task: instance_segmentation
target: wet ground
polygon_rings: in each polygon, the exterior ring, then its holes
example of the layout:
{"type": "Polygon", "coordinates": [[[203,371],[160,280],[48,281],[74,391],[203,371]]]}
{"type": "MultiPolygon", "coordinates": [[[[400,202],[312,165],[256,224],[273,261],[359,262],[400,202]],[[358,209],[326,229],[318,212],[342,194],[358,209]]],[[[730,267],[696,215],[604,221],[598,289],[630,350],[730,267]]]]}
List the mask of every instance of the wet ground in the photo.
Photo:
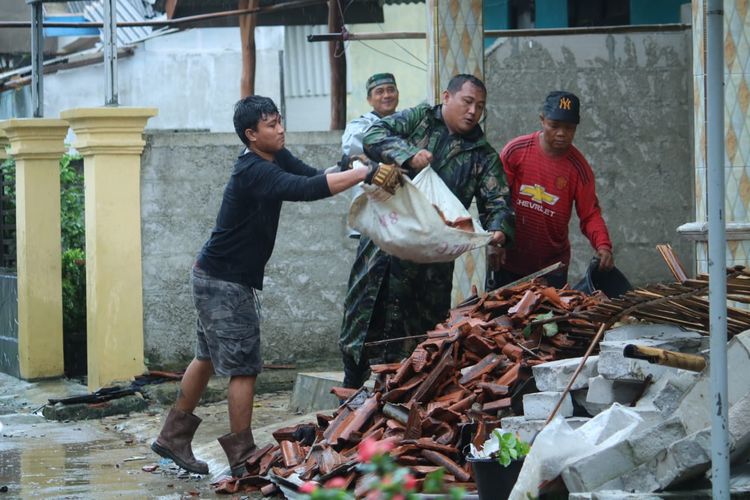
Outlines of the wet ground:
{"type": "MultiPolygon", "coordinates": [[[[159,431],[164,408],[157,407],[151,410],[126,416],[113,416],[100,419],[69,422],[47,421],[38,411],[48,398],[85,393],[85,387],[65,381],[42,382],[31,384],[0,374],[0,500],[15,498],[150,498],[169,499],[192,498],[232,498],[226,495],[215,495],[210,484],[226,472],[226,460],[215,438],[228,431],[225,402],[199,406],[195,413],[204,420],[195,437],[194,446],[195,455],[208,462],[211,473],[208,477],[177,475],[177,469],[169,462],[162,462],[148,447],[159,431]]],[[[312,420],[311,416],[292,415],[288,410],[290,391],[257,395],[254,412],[255,439],[261,444],[273,441],[270,432],[282,426],[312,420]]],[[[258,495],[248,498],[262,498],[258,495]]]]}

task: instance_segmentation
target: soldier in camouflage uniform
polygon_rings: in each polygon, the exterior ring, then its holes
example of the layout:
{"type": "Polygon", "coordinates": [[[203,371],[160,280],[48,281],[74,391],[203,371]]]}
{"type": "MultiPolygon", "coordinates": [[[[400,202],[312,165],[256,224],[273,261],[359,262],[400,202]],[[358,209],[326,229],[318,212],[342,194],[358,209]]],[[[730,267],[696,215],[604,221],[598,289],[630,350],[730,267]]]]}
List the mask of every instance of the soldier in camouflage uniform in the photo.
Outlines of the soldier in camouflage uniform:
{"type": "MultiPolygon", "coordinates": [[[[476,197],[481,223],[485,229],[493,233],[491,245],[499,247],[511,242],[513,231],[513,216],[510,203],[510,194],[497,152],[489,145],[479,124],[486,101],[486,88],[480,80],[470,75],[456,75],[451,80],[439,106],[422,104],[386,117],[372,126],[364,137],[364,150],[369,157],[380,162],[398,164],[412,177],[429,164],[466,208],[476,197]]],[[[382,251],[368,238],[362,236],[350,275],[343,322],[339,345],[342,351],[345,371],[344,387],[359,388],[368,377],[370,364],[394,362],[409,354],[415,343],[404,341],[364,348],[364,343],[422,334],[446,318],[449,309],[452,284],[453,263],[418,264],[398,259],[382,251]]]]}

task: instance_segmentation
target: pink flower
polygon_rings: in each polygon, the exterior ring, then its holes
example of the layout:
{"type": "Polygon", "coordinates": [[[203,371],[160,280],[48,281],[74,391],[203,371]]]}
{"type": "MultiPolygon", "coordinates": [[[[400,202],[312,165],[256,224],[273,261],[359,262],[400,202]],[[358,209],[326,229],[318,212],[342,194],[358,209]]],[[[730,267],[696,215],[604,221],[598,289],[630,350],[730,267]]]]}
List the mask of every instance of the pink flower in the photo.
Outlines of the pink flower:
{"type": "Polygon", "coordinates": [[[381,454],[385,454],[392,450],[395,446],[394,442],[393,441],[389,439],[390,440],[385,440],[377,442],[378,446],[378,453],[381,454]]]}
{"type": "Polygon", "coordinates": [[[399,493],[392,495],[392,500],[405,500],[405,496],[399,493]]]}
{"type": "Polygon", "coordinates": [[[358,457],[360,462],[368,462],[376,455],[381,455],[387,453],[395,447],[394,443],[390,440],[386,440],[378,441],[371,437],[367,437],[358,445],[358,457]]]}
{"type": "Polygon", "coordinates": [[[415,489],[417,484],[417,480],[414,476],[410,474],[406,474],[404,477],[404,488],[408,491],[415,489]]]}
{"type": "Polygon", "coordinates": [[[308,481],[304,483],[299,487],[299,492],[303,493],[304,494],[311,494],[317,489],[318,485],[316,482],[312,481],[308,481]]]}
{"type": "Polygon", "coordinates": [[[334,477],[325,483],[324,487],[328,489],[344,489],[346,486],[346,480],[342,477],[334,477]]]}
{"type": "Polygon", "coordinates": [[[372,458],[375,455],[379,452],[378,447],[378,443],[375,439],[371,437],[366,437],[358,446],[358,458],[360,462],[369,462],[372,458]]]}

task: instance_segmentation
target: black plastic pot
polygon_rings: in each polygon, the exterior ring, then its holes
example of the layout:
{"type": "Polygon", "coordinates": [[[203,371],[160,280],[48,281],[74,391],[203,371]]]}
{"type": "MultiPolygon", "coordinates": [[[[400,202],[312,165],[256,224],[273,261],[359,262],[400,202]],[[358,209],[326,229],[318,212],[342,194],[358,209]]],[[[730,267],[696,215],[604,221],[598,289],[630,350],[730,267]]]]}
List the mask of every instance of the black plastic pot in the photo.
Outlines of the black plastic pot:
{"type": "Polygon", "coordinates": [[[506,500],[509,496],[518,477],[523,464],[523,460],[515,460],[510,463],[508,467],[502,466],[497,459],[489,458],[479,458],[467,457],[467,461],[471,464],[480,500],[506,500]]]}
{"type": "Polygon", "coordinates": [[[597,290],[601,291],[609,298],[615,298],[633,289],[632,286],[624,274],[615,267],[608,271],[601,271],[598,269],[599,263],[599,259],[594,257],[590,263],[585,276],[572,288],[590,295],[597,290]]]}

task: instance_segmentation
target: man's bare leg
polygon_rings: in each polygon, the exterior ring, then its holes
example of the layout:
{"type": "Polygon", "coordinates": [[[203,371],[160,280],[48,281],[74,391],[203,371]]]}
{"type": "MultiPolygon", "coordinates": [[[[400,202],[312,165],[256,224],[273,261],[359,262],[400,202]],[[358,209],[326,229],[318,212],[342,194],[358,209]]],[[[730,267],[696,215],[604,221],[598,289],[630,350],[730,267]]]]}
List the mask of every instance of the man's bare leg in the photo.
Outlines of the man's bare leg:
{"type": "Polygon", "coordinates": [[[178,397],[175,403],[175,408],[188,413],[193,413],[198,404],[203,393],[213,372],[213,363],[209,360],[201,360],[194,358],[188,366],[181,381],[178,397]]]}
{"type": "Polygon", "coordinates": [[[201,421],[193,412],[197,405],[213,371],[213,366],[210,361],[193,359],[186,370],[181,382],[178,397],[174,407],[169,412],[159,435],[151,446],[152,450],[164,458],[172,459],[179,466],[191,472],[202,474],[207,474],[209,470],[206,463],[195,458],[191,446],[192,440],[201,421]]]}
{"type": "Polygon", "coordinates": [[[254,396],[256,376],[231,376],[228,388],[228,409],[230,425],[230,431],[233,433],[239,433],[251,427],[254,396]]]}

